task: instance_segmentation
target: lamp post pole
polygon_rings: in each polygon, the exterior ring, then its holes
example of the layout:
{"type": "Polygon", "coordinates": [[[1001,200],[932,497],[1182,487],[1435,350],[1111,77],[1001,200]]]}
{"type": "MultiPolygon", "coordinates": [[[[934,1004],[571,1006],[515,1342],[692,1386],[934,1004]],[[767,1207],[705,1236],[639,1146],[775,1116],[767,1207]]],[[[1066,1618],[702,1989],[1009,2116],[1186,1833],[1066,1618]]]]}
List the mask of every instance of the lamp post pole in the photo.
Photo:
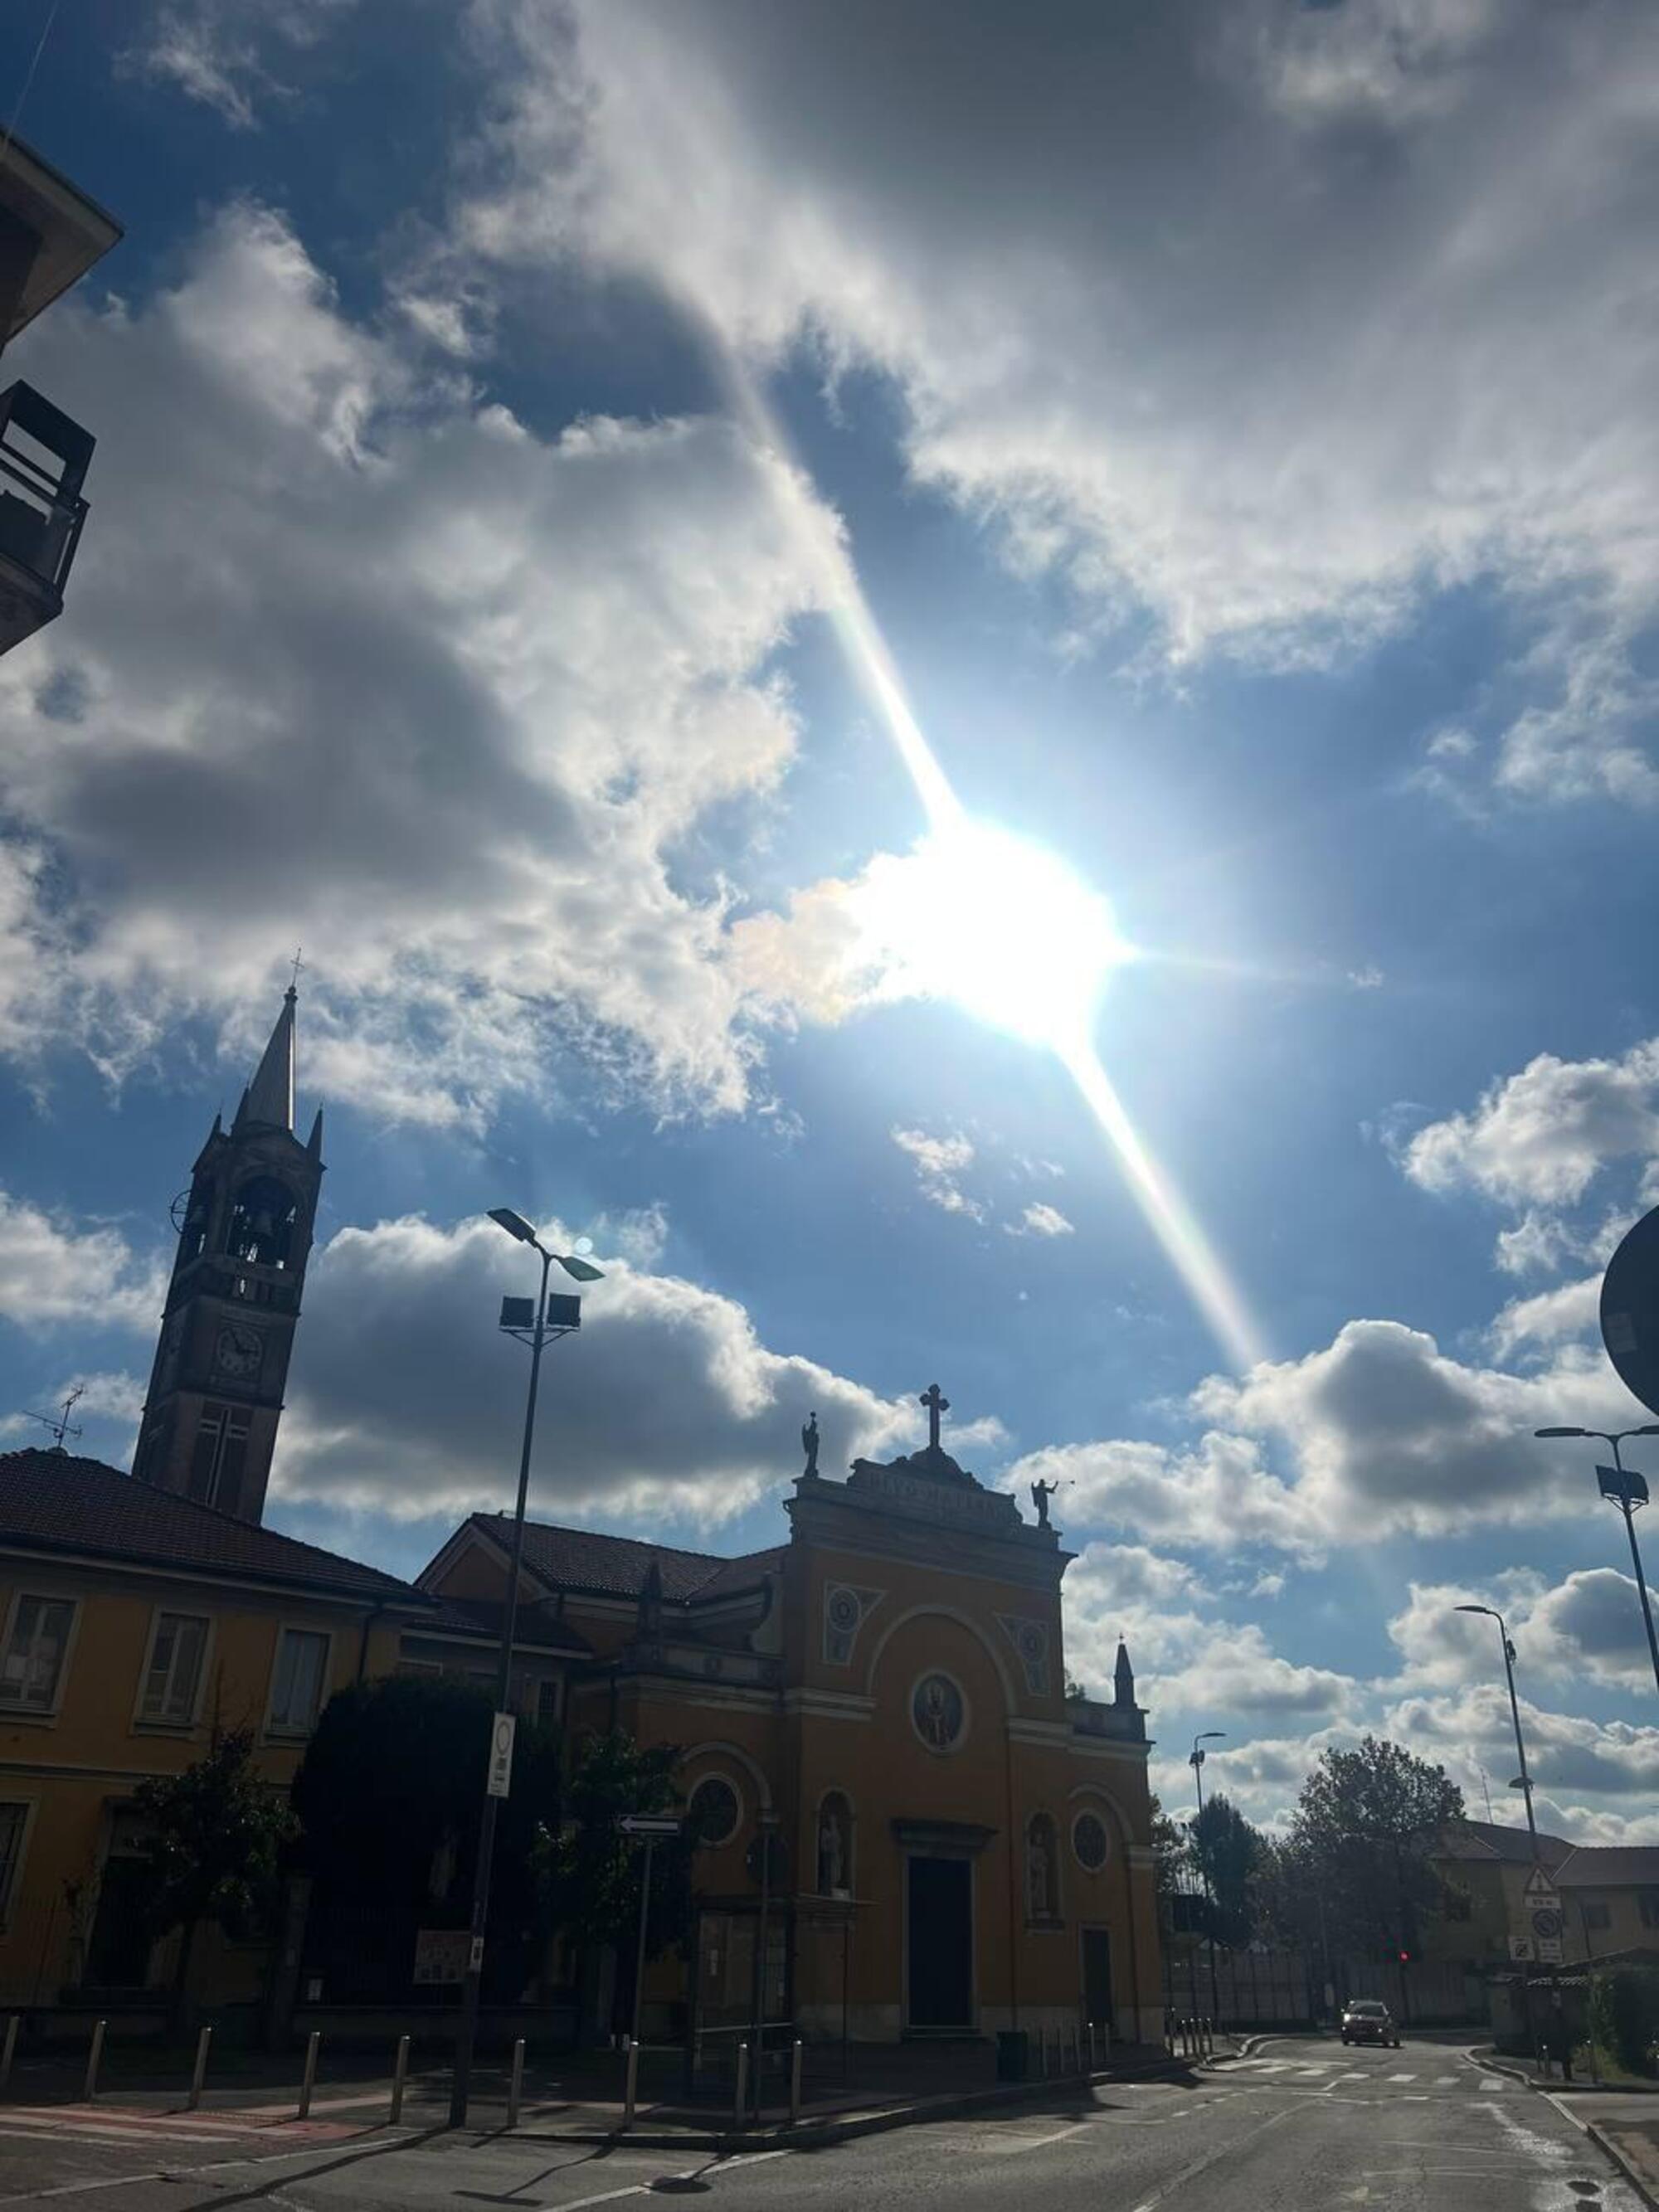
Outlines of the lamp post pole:
{"type": "MultiPolygon", "coordinates": [[[[1502,1614],[1497,1609],[1469,1602],[1455,1607],[1459,1611],[1492,1618],[1499,1626],[1508,1692],[1519,1765],[1518,1786],[1522,1795],[1534,1871],[1542,1868],[1532,1799],[1532,1784],[1528,1768],[1514,1674],[1515,1650],[1502,1614]]],[[[1529,2042],[1535,2042],[1527,1966],[1524,1959],[1521,1963],[1521,1980],[1525,2028],[1529,2042]]]]}
{"type": "MultiPolygon", "coordinates": [[[[483,1958],[500,1797],[487,1792],[481,1810],[470,1928],[471,1940],[452,2085],[449,2124],[453,2128],[465,2125],[481,1991],[483,1958]]],[[[539,1247],[542,1267],[533,1334],[507,1583],[498,1660],[495,1711],[508,1711],[528,1486],[541,1360],[546,1337],[547,1290],[553,1255],[539,1247]]]]}
{"type": "MultiPolygon", "coordinates": [[[[1207,1867],[1202,1853],[1202,1838],[1197,1838],[1200,1853],[1200,1868],[1207,1908],[1210,1977],[1212,1987],[1212,2025],[1219,2011],[1218,1973],[1215,1950],[1214,1917],[1214,1899],[1207,1867]]],[[[1189,1760],[1194,1772],[1198,1819],[1201,1822],[1204,1808],[1202,1789],[1202,1769],[1206,1755],[1201,1746],[1207,1741],[1225,1741],[1224,1732],[1211,1730],[1195,1735],[1189,1760]]]]}
{"type": "MultiPolygon", "coordinates": [[[[548,1285],[554,1261],[577,1281],[599,1280],[602,1271],[583,1259],[554,1253],[541,1244],[531,1224],[508,1208],[493,1209],[489,1217],[517,1240],[532,1246],[541,1259],[541,1279],[530,1336],[532,1354],[527,1391],[507,1581],[498,1659],[495,1712],[508,1711],[529,1478],[542,1356],[549,1335],[568,1333],[550,1322],[548,1285]]],[[[453,2069],[448,2124],[453,2128],[465,2125],[480,2001],[482,1974],[499,1796],[487,1789],[480,1815],[470,1930],[471,1937],[453,2069]]],[[[503,1326],[517,1328],[518,1321],[509,1322],[504,1308],[503,1326]]]]}
{"type": "Polygon", "coordinates": [[[1593,1438],[1609,1443],[1614,1463],[1613,1470],[1598,1469],[1601,1495],[1617,1505],[1625,1520],[1634,1573],[1656,1682],[1659,1688],[1659,1643],[1634,1528],[1634,1512],[1649,1501],[1648,1484],[1641,1474],[1622,1468],[1621,1443],[1637,1436],[1659,1436],[1659,1424],[1647,1424],[1620,1432],[1596,1431],[1576,1426],[1551,1426],[1534,1431],[1539,1439],[1593,1438]]]}

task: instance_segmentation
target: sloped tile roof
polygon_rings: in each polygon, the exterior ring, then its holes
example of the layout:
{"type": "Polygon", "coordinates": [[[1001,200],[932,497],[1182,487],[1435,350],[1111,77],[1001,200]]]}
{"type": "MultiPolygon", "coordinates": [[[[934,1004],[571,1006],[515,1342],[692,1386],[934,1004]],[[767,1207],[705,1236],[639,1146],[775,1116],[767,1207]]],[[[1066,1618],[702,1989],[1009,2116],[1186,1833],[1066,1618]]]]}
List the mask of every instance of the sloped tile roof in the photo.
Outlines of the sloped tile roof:
{"type": "MultiPolygon", "coordinates": [[[[664,1598],[672,1602],[684,1602],[738,1589],[757,1579],[782,1553],[769,1551],[734,1559],[674,1548],[601,1532],[532,1522],[525,1525],[524,1560],[540,1578],[552,1585],[629,1599],[639,1597],[652,1560],[658,1562],[664,1598]]],[[[472,1515],[472,1523],[503,1550],[511,1547],[512,1516],[501,1513],[472,1515]]]]}
{"type": "MultiPolygon", "coordinates": [[[[1524,1826],[1515,1827],[1492,1822],[1467,1820],[1449,1826],[1442,1834],[1437,1856],[1449,1859],[1476,1861],[1495,1859],[1511,1863],[1529,1864],[1534,1856],[1532,1838],[1524,1826]]],[[[1548,1868],[1567,1856],[1576,1847],[1564,1838],[1540,1831],[1537,1839],[1539,1858],[1548,1868]]]]}
{"type": "Polygon", "coordinates": [[[0,1544],[151,1565],[211,1571],[343,1595],[405,1601],[424,1613],[431,1604],[425,1593],[379,1570],[144,1484],[103,1462],[44,1448],[0,1453],[0,1544]]]}
{"type": "Polygon", "coordinates": [[[1582,1846],[1573,1849],[1553,1871],[1553,1879],[1562,1887],[1659,1887],[1659,1845],[1642,1846],[1582,1846]]]}

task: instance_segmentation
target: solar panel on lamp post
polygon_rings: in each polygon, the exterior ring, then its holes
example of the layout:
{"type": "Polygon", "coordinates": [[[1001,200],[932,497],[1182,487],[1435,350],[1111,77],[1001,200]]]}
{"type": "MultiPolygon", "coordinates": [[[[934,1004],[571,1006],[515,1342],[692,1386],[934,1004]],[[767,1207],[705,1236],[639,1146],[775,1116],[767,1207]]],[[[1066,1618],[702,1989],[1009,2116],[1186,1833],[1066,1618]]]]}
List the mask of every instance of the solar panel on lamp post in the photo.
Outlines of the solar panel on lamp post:
{"type": "Polygon", "coordinates": [[[1659,1688],[1659,1644],[1634,1528],[1634,1513],[1649,1502],[1648,1484],[1640,1474],[1623,1468],[1620,1447],[1630,1437],[1659,1436],[1659,1424],[1646,1424],[1618,1432],[1598,1431],[1577,1426],[1548,1426],[1534,1431],[1538,1439],[1590,1438],[1607,1442],[1612,1447],[1613,1468],[1597,1468],[1601,1495],[1617,1505],[1625,1519],[1637,1589],[1641,1605],[1656,1685],[1659,1688]]]}
{"type": "MultiPolygon", "coordinates": [[[[506,1597],[503,1607],[495,1712],[508,1711],[529,1477],[542,1353],[549,1334],[566,1334],[572,1323],[550,1319],[548,1286],[551,1267],[556,1262],[574,1281],[602,1280],[603,1271],[579,1255],[555,1254],[542,1243],[531,1223],[508,1207],[492,1209],[489,1217],[517,1241],[532,1246],[541,1257],[541,1279],[529,1340],[532,1353],[527,1392],[506,1597]]],[[[483,1963],[499,1796],[487,1788],[480,1814],[467,1967],[464,1984],[449,2112],[450,2127],[465,2125],[480,2000],[483,1963]]]]}

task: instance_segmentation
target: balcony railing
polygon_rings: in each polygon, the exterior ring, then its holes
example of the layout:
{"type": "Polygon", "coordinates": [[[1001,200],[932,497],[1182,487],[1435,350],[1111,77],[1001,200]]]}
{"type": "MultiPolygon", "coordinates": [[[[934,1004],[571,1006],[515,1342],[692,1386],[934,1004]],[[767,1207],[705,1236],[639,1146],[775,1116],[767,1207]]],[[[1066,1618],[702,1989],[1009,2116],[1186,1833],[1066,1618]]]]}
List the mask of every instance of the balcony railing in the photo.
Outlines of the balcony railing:
{"type": "Polygon", "coordinates": [[[93,437],[27,384],[18,382],[0,394],[0,652],[21,640],[61,613],[64,590],[88,507],[81,491],[94,443],[93,437]]]}

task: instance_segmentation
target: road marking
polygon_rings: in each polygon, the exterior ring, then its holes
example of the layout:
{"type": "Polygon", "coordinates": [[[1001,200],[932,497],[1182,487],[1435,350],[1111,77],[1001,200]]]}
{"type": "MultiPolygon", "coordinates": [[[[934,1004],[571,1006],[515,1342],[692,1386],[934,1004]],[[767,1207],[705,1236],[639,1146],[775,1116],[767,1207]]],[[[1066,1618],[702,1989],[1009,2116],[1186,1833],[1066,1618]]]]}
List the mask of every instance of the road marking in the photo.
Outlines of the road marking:
{"type": "Polygon", "coordinates": [[[1348,2083],[1363,2081],[1370,2077],[1362,2071],[1346,2073],[1337,2077],[1340,2083],[1348,2083]]]}
{"type": "MultiPolygon", "coordinates": [[[[1231,2139],[1176,2173],[1133,2208],[1133,2212],[1152,2212],[1165,2198],[1224,2158],[1236,2156],[1242,2147],[1293,2115],[1295,2106],[1283,2107],[1241,2136],[1231,2139]]],[[[575,2207],[562,2207],[559,2212],[576,2212],[575,2207]]]]}
{"type": "Polygon", "coordinates": [[[1010,2154],[1018,2154],[1065,2140],[1088,2128],[1092,2123],[1081,2121],[1042,2136],[1013,2140],[1003,2138],[988,2140],[981,2147],[994,2152],[1010,2154]]]}
{"type": "Polygon", "coordinates": [[[1480,2087],[1486,2091],[1499,2091],[1505,2087],[1506,2084],[1503,2080],[1486,2075],[1481,2080],[1480,2087]]]}
{"type": "Polygon", "coordinates": [[[81,2141],[131,2146],[161,2142],[180,2143],[193,2142],[228,2143],[245,2139],[235,2133],[171,2132],[150,2128],[125,2128],[117,2124],[73,2122],[53,2126],[47,2123],[0,2121],[0,2133],[60,2142],[81,2141]]]}
{"type": "Polygon", "coordinates": [[[1328,2069],[1328,2064],[1320,2064],[1303,2069],[1297,2073],[1297,2078],[1300,2080],[1320,2079],[1328,2069]]]}
{"type": "Polygon", "coordinates": [[[1418,2078],[1415,2072],[1407,2071],[1390,2075],[1387,2078],[1390,2083],[1408,2083],[1413,2081],[1418,2078]]]}

